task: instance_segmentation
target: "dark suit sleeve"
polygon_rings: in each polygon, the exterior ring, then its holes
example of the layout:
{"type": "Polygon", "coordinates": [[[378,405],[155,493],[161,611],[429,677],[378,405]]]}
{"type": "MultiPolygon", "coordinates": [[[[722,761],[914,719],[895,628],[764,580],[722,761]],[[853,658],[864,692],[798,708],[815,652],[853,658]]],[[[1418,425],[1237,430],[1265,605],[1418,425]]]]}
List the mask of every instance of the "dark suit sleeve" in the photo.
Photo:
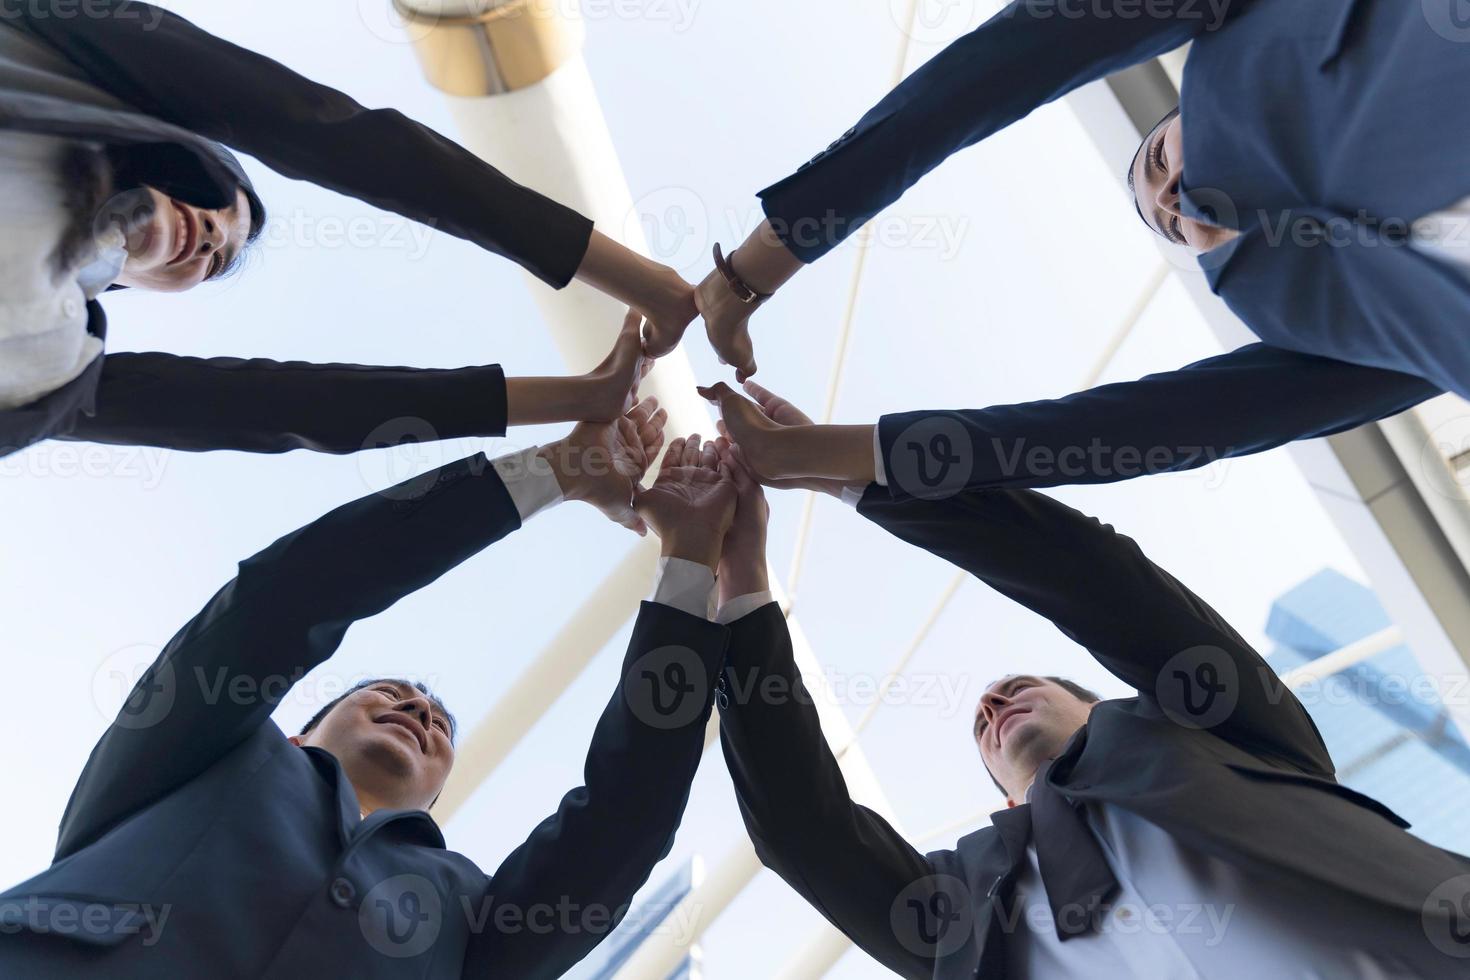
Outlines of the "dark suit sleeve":
{"type": "MultiPolygon", "coordinates": [[[[1016,0],[986,23],[955,42],[908,77],[847,132],[791,176],[759,193],[767,216],[792,253],[806,263],[819,259],[954,153],[993,134],[1079,86],[1162,54],[1215,27],[1209,4],[1144,5],[1125,12],[1110,3],[1058,3],[1054,0],[1016,0]]],[[[1247,1],[1237,0],[1228,6],[1231,15],[1247,1]]]]}
{"type": "Polygon", "coordinates": [[[115,824],[193,778],[265,724],[293,683],[334,654],[352,623],[376,615],[519,527],[519,514],[499,477],[484,455],[478,455],[338,508],[240,564],[238,574],[170,642],[137,684],[118,717],[94,749],[63,816],[56,855],[58,861],[90,843],[115,824]]]}
{"type": "Polygon", "coordinates": [[[1416,376],[1255,344],[1169,372],[1150,375],[1136,381],[1105,385],[1062,398],[973,410],[908,412],[882,417],[879,434],[890,488],[896,499],[931,496],[934,489],[1033,488],[1116,482],[1140,476],[1194,469],[1222,459],[1259,453],[1298,440],[1328,436],[1391,416],[1444,392],[1416,376]],[[959,470],[940,478],[943,464],[935,449],[952,457],[959,470]],[[942,432],[948,441],[932,442],[942,432]]]}
{"type": "Polygon", "coordinates": [[[342,455],[409,441],[422,442],[465,437],[493,437],[505,434],[507,405],[505,378],[499,366],[434,369],[284,362],[263,359],[197,358],[158,353],[125,353],[106,356],[92,416],[80,413],[65,439],[103,443],[154,446],[187,451],[232,450],[259,453],[278,453],[299,449],[342,455]]]}
{"type": "Polygon", "coordinates": [[[610,933],[613,913],[620,914],[672,846],[704,748],[704,737],[728,636],[725,628],[658,603],[644,602],[634,626],[618,686],[596,726],[584,769],[584,784],[566,794],[557,809],[499,867],[489,882],[489,927],[470,941],[463,972],[465,977],[559,977],[610,933]],[[570,908],[581,927],[567,931],[559,927],[564,908],[570,908]],[[502,911],[516,916],[514,928],[496,929],[502,911]]]}
{"type": "MultiPolygon", "coordinates": [[[[1307,711],[1254,649],[1204,601],[1146,557],[1134,541],[1100,522],[1034,491],[973,491],[943,500],[892,501],[877,485],[868,487],[858,511],[894,535],[964,569],[1005,596],[1044,616],[1172,721],[1211,732],[1308,774],[1331,777],[1335,768],[1307,711]],[[1208,689],[1222,687],[1212,698],[1208,689]]],[[[1016,662],[1014,672],[1026,672],[1025,662],[1016,662]]]]}
{"type": "Polygon", "coordinates": [[[86,71],[97,85],[138,110],[250,154],[285,176],[309,181],[434,227],[511,259],[555,288],[567,285],[584,256],[592,228],[591,220],[513,181],[449,139],[391,109],[367,109],[343,93],[300,76],[272,60],[204,32],[182,18],[151,5],[127,0],[89,0],[85,17],[49,9],[75,6],[58,0],[42,0],[21,13],[24,25],[86,71]]]}
{"type": "Polygon", "coordinates": [[[732,624],[721,717],[721,735],[725,757],[748,833],[763,863],[773,870],[851,940],[890,970],[907,977],[928,978],[933,974],[934,958],[915,951],[923,945],[899,940],[890,914],[901,893],[936,874],[931,864],[880,816],[852,800],[842,772],[823,734],[817,712],[795,664],[789,630],[778,605],[773,602],[732,624]]]}

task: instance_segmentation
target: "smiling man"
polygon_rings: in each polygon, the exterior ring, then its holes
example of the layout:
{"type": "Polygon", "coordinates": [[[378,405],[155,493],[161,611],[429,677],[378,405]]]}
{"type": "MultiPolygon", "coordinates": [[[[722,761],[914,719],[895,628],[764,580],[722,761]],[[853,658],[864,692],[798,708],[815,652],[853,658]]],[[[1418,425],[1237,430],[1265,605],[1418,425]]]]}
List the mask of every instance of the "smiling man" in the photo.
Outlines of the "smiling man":
{"type": "MultiPolygon", "coordinates": [[[[558,976],[606,937],[674,838],[700,758],[727,631],[707,620],[717,561],[734,509],[734,488],[699,439],[673,441],[653,488],[636,487],[661,440],[664,415],[646,401],[615,424],[581,425],[561,442],[496,459],[474,456],[340,508],[241,563],[239,573],[168,643],[91,755],[63,816],[53,866],[0,896],[0,976],[15,977],[457,978],[558,976]],[[350,626],[426,586],[562,499],[586,501],[632,529],[657,531],[664,557],[652,600],[639,609],[617,686],[595,727],[584,780],[490,875],[447,845],[429,812],[454,767],[457,726],[436,694],[398,678],[371,679],[325,707],[294,737],[287,738],[270,716],[291,685],[334,654],[350,626]],[[681,682],[650,693],[648,686],[676,668],[681,682]]],[[[493,635],[461,637],[472,647],[494,647],[493,635]]]]}
{"type": "MultiPolygon", "coordinates": [[[[1016,673],[990,684],[977,705],[972,742],[1008,805],[950,849],[921,853],[879,815],[853,800],[796,666],[785,618],[765,589],[764,508],[752,475],[744,480],[719,579],[731,642],[720,697],[722,742],[746,826],[759,856],[846,936],[890,970],[908,978],[1153,979],[1459,978],[1470,960],[1470,858],[1428,845],[1387,807],[1338,783],[1331,758],[1309,714],[1268,665],[1217,612],[1111,528],[1037,492],[1001,490],[958,492],[940,500],[898,499],[886,488],[809,480],[801,485],[842,497],[886,531],[957,566],[1050,621],[1134,692],[1105,702],[1068,679],[1016,673]]],[[[974,773],[932,773],[943,780],[984,778],[974,773]]],[[[746,461],[739,447],[727,450],[731,467],[746,461]]],[[[1000,652],[1021,666],[1026,651],[1000,652]]]]}

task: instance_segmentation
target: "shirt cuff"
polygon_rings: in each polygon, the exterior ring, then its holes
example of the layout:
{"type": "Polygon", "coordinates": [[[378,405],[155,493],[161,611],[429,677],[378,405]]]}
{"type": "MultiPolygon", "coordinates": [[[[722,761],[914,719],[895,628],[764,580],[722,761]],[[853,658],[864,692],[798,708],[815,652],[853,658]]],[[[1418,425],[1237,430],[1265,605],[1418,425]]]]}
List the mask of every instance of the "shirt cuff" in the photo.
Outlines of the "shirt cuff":
{"type": "Polygon", "coordinates": [[[773,593],[769,590],[755,593],[751,593],[734,598],[721,607],[714,621],[721,625],[728,625],[775,601],[773,593]]]}
{"type": "MultiPolygon", "coordinates": [[[[875,481],[878,485],[886,487],[888,483],[880,432],[882,427],[876,424],[873,429],[873,444],[875,481]]],[[[859,488],[858,493],[859,499],[865,488],[859,488]]],[[[848,488],[844,493],[843,499],[846,500],[846,494],[853,488],[848,488]]]]}
{"type": "Polygon", "coordinates": [[[519,514],[523,524],[532,517],[563,500],[561,488],[549,463],[539,455],[540,446],[499,457],[492,462],[519,514]]]}
{"type": "Polygon", "coordinates": [[[675,557],[666,557],[660,559],[651,601],[668,606],[708,621],[713,621],[716,601],[716,578],[714,572],[708,567],[699,563],[675,557]]]}

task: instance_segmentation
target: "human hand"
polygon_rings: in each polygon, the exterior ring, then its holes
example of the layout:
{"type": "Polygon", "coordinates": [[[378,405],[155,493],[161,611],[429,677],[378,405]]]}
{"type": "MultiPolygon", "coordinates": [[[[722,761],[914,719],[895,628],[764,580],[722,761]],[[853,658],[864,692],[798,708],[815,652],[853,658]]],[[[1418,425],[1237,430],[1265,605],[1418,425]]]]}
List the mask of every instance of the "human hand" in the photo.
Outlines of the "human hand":
{"type": "Polygon", "coordinates": [[[634,510],[633,503],[638,484],[663,442],[667,412],[659,407],[656,399],[649,397],[613,422],[582,422],[567,437],[542,448],[537,456],[551,466],[566,499],[583,501],[596,507],[612,520],[642,535],[647,535],[647,526],[634,510]]]}
{"type": "Polygon", "coordinates": [[[650,358],[663,357],[677,347],[688,327],[698,315],[694,288],[671,268],[664,266],[658,276],[660,283],[655,297],[642,304],[645,321],[642,334],[643,353],[650,358]]]}
{"type": "Polygon", "coordinates": [[[663,554],[667,557],[678,557],[704,564],[713,570],[717,567],[724,539],[735,516],[737,495],[732,476],[722,468],[714,442],[701,443],[696,433],[686,439],[674,439],[666,451],[658,477],[652,487],[635,493],[634,507],[639,517],[658,534],[663,543],[663,554]]]}
{"type": "Polygon", "coordinates": [[[740,447],[722,437],[716,441],[716,449],[723,467],[731,476],[735,485],[737,500],[735,516],[725,537],[718,572],[722,605],[739,596],[768,591],[769,583],[766,555],[767,531],[770,510],[761,485],[748,467],[740,447]]]}
{"type": "Polygon", "coordinates": [[[804,489],[840,497],[848,487],[864,488],[873,478],[870,426],[843,426],[815,425],[808,416],[788,400],[749,380],[743,386],[750,398],[743,397],[723,383],[697,389],[701,395],[718,406],[722,417],[718,424],[721,435],[739,447],[745,467],[762,484],[773,489],[804,489]]]}

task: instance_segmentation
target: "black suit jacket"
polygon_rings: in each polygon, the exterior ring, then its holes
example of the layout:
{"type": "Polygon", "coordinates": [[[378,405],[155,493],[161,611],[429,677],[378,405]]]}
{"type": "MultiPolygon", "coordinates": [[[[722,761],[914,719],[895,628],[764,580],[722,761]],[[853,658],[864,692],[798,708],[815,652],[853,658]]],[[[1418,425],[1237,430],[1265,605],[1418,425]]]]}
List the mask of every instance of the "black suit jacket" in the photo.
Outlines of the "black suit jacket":
{"type": "Polygon", "coordinates": [[[517,509],[485,456],[476,456],[340,508],[241,563],[238,576],[171,640],[93,752],[64,813],[53,866],[0,896],[0,975],[7,977],[368,977],[550,977],[560,975],[598,943],[672,843],[702,751],[714,684],[725,649],[726,629],[665,606],[645,602],[633,630],[621,681],[596,725],[584,782],[489,876],[446,844],[430,814],[382,810],[360,822],[356,795],[330,753],[293,747],[269,716],[294,682],[332,656],[353,622],[373,616],[519,527],[517,509]],[[666,658],[670,649],[685,657],[684,705],[668,717],[647,712],[640,661],[651,650],[666,658]]]}
{"type": "MultiPolygon", "coordinates": [[[[149,183],[200,207],[225,207],[247,183],[235,159],[217,143],[246,152],[286,176],[307,180],[445,231],[512,259],[554,287],[569,283],[586,250],[592,221],[512,181],[452,141],[393,110],[367,109],[342,93],[298,75],[278,63],[202,31],[176,15],[134,0],[96,0],[82,17],[70,4],[42,0],[0,10],[0,28],[37,41],[121,109],[0,89],[0,126],[96,141],[108,147],[133,183],[149,183]]],[[[437,433],[436,438],[504,433],[504,390],[496,368],[471,368],[458,372],[218,358],[200,359],[152,353],[100,358],[68,386],[13,412],[0,412],[0,456],[52,436],[151,445],[188,450],[231,449],[268,453],[300,448],[343,454],[378,444],[365,437],[385,426],[437,433]]],[[[107,322],[100,303],[89,307],[91,333],[105,340],[107,322]]]]}
{"type": "MultiPolygon", "coordinates": [[[[928,61],[798,171],[760,192],[766,214],[791,251],[806,263],[818,260],[944,161],[1079,87],[1192,42],[1182,85],[1184,159],[1180,206],[1192,217],[1240,230],[1242,236],[1198,258],[1210,286],[1261,339],[1275,348],[1423,378],[1427,390],[1470,394],[1470,350],[1461,327],[1470,317],[1470,277],[1405,243],[1408,226],[1470,194],[1470,100],[1426,97],[1425,93],[1463,91],[1470,79],[1464,0],[1232,0],[1220,4],[1189,0],[1138,7],[1129,0],[1063,4],[1050,0],[1016,0],[928,61]]],[[[1113,399],[1092,424],[1111,442],[1123,440],[1140,414],[1174,416],[1176,429],[1200,431],[1182,444],[1197,444],[1218,414],[1257,411],[1239,399],[1263,390],[1271,401],[1291,394],[1273,363],[1254,379],[1244,378],[1253,358],[1234,364],[1242,376],[1235,389],[1177,399],[1176,391],[1200,380],[1196,371],[1181,371],[1176,385],[1156,384],[1131,391],[1132,405],[1113,399]]],[[[1343,372],[1343,381],[1380,388],[1403,383],[1362,370],[1343,372]]],[[[1270,408],[1257,427],[1271,434],[1270,408]]]]}
{"type": "MultiPolygon", "coordinates": [[[[1308,713],[1258,654],[1210,606],[1146,558],[1131,539],[1043,495],[1028,491],[977,491],[943,501],[893,500],[883,488],[869,487],[859,511],[897,536],[965,568],[1000,592],[1044,616],[1137,691],[1136,697],[1103,702],[1044,775],[1049,786],[1077,804],[1098,800],[1135,812],[1194,848],[1257,874],[1290,876],[1376,904],[1387,927],[1422,942],[1421,927],[1451,930],[1446,909],[1424,910],[1426,899],[1440,883],[1470,871],[1470,860],[1432,846],[1402,831],[1407,825],[1386,807],[1335,782],[1332,762],[1308,713]]],[[[759,697],[764,677],[773,691],[799,685],[785,622],[773,604],[733,624],[722,708],[722,739],[746,824],[761,858],[850,938],[890,969],[909,977],[1003,976],[1007,934],[1000,926],[1030,839],[1029,805],[1002,812],[951,850],[920,854],[875,813],[853,802],[808,698],[759,697]],[[953,919],[932,913],[959,908],[953,919]]]]}

